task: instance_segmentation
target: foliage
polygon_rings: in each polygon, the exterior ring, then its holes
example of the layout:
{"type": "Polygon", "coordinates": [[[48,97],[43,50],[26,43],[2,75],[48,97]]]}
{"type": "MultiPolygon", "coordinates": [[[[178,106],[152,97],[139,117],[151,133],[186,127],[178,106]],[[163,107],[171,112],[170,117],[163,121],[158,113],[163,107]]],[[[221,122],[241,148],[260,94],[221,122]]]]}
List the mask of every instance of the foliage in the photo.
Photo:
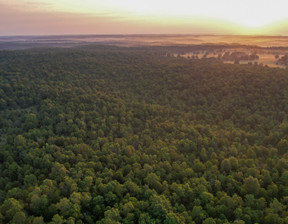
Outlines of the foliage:
{"type": "Polygon", "coordinates": [[[223,64],[219,61],[168,57],[158,48],[118,48],[101,46],[82,49],[39,49],[20,51],[0,51],[0,130],[1,134],[0,161],[0,222],[7,223],[286,223],[288,196],[288,140],[287,136],[288,94],[288,75],[286,70],[256,66],[223,64]]]}

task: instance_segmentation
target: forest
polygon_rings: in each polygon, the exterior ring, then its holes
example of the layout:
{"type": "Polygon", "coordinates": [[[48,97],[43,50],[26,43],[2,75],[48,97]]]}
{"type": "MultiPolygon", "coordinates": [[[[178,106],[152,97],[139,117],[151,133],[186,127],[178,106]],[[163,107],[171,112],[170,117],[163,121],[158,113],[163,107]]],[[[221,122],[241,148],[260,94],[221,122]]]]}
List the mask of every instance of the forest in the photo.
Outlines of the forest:
{"type": "Polygon", "coordinates": [[[202,59],[166,56],[162,48],[146,47],[135,47],[88,46],[69,48],[45,48],[9,51],[0,51],[0,223],[27,224],[67,224],[80,223],[115,224],[145,223],[160,224],[217,224],[288,223],[288,70],[254,65],[225,64],[217,59],[202,59]]]}

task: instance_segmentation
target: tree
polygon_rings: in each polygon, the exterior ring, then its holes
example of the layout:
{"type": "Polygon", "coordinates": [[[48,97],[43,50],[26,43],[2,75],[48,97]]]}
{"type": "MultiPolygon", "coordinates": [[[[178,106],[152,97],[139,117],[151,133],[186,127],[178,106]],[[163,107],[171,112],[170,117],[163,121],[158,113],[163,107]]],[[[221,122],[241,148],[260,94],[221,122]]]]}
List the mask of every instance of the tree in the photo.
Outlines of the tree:
{"type": "Polygon", "coordinates": [[[212,218],[207,218],[201,223],[206,224],[216,224],[215,220],[212,218]]]}
{"type": "Polygon", "coordinates": [[[26,139],[21,135],[17,135],[14,140],[14,143],[15,147],[20,148],[18,149],[23,149],[24,146],[25,148],[26,144],[26,139]]]}
{"type": "Polygon", "coordinates": [[[149,187],[158,191],[158,193],[161,189],[161,185],[162,186],[160,181],[161,181],[159,176],[158,176],[154,173],[149,173],[145,179],[145,181],[148,185],[149,187]]]}
{"type": "Polygon", "coordinates": [[[17,212],[14,216],[12,220],[12,223],[19,224],[24,224],[26,220],[26,216],[24,212],[17,212]]]}
{"type": "Polygon", "coordinates": [[[128,213],[133,212],[135,208],[134,207],[133,203],[130,201],[131,202],[127,202],[127,203],[123,205],[122,212],[122,213],[124,216],[124,217],[128,215],[128,213]]]}
{"type": "Polygon", "coordinates": [[[41,196],[37,194],[33,194],[31,198],[30,208],[34,214],[39,215],[45,214],[45,212],[48,206],[48,200],[46,195],[41,195],[41,196]]]}
{"type": "Polygon", "coordinates": [[[192,219],[199,223],[201,222],[207,217],[205,212],[201,206],[194,206],[191,213],[192,219]]]}
{"type": "Polygon", "coordinates": [[[51,224],[62,224],[64,222],[63,217],[62,217],[57,214],[53,216],[51,224]]]}
{"type": "Polygon", "coordinates": [[[30,114],[25,115],[25,120],[23,124],[23,129],[26,131],[30,129],[37,128],[38,124],[38,122],[37,115],[33,113],[28,113],[30,114]]]}
{"type": "Polygon", "coordinates": [[[225,173],[229,173],[230,169],[231,171],[231,166],[230,161],[231,160],[225,159],[221,162],[221,170],[227,172],[225,173]]]}
{"type": "Polygon", "coordinates": [[[168,213],[164,222],[164,224],[178,224],[185,223],[181,221],[181,220],[176,214],[172,213],[168,213]]]}
{"type": "Polygon", "coordinates": [[[32,224],[45,224],[44,220],[42,216],[38,217],[35,217],[33,220],[32,224]]]}
{"type": "Polygon", "coordinates": [[[23,204],[22,204],[17,200],[13,198],[9,198],[4,201],[1,207],[1,213],[6,221],[7,222],[11,221],[14,217],[15,216],[16,216],[15,219],[18,219],[19,216],[21,216],[23,208],[23,204]]]}
{"type": "Polygon", "coordinates": [[[244,180],[244,184],[243,187],[246,194],[252,194],[257,195],[259,191],[260,186],[257,178],[255,178],[251,176],[250,176],[244,180]]]}

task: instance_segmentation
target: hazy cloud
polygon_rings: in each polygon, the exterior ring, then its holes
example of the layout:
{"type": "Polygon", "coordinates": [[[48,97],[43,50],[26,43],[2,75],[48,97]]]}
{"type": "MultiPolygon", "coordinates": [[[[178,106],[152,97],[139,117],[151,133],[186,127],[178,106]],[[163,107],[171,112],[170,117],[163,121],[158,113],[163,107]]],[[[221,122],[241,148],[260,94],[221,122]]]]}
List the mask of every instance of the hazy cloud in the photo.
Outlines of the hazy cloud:
{"type": "MultiPolygon", "coordinates": [[[[0,35],[61,34],[114,34],[121,33],[125,34],[142,33],[184,33],[205,34],[209,33],[224,34],[274,34],[287,34],[286,28],[287,22],[280,23],[276,26],[260,28],[246,28],[228,19],[208,17],[196,15],[183,16],[180,9],[174,9],[179,11],[179,16],[164,15],[155,13],[153,14],[153,8],[149,9],[149,3],[155,3],[155,8],[160,8],[162,0],[147,0],[142,4],[144,8],[134,5],[139,1],[135,0],[109,0],[105,1],[91,0],[72,1],[68,0],[0,0],[0,35]],[[135,6],[140,8],[135,11],[135,6]],[[120,9],[121,5],[124,8],[120,9]],[[107,6],[111,4],[110,8],[107,6]]],[[[205,0],[199,4],[194,2],[195,6],[193,10],[187,7],[187,12],[184,5],[181,6],[183,11],[187,13],[198,8],[200,13],[205,2],[206,14],[221,14],[221,11],[217,12],[217,3],[221,6],[226,2],[227,15],[233,14],[234,9],[229,10],[233,5],[231,0],[226,0],[212,1],[205,0]]],[[[248,24],[252,20],[257,26],[257,22],[263,22],[261,17],[254,20],[251,16],[254,12],[257,17],[257,9],[254,9],[255,3],[248,4],[248,0],[244,0],[240,9],[249,12],[250,16],[239,14],[239,18],[244,18],[248,24]]],[[[176,3],[181,4],[187,3],[187,0],[170,1],[165,7],[172,10],[176,3]]],[[[268,4],[264,0],[265,5],[264,9],[267,10],[268,4]]],[[[275,11],[274,6],[270,12],[275,11]]],[[[282,8],[279,12],[283,12],[282,8]]]]}

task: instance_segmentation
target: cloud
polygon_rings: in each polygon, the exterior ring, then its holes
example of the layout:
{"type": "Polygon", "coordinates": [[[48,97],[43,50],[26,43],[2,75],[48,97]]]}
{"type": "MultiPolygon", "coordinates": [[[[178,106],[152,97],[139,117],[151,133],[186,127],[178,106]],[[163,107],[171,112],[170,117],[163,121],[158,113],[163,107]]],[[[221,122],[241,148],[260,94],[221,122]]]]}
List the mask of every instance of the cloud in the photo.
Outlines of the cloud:
{"type": "Polygon", "coordinates": [[[91,33],[89,34],[100,33],[125,33],[129,32],[128,29],[133,30],[133,27],[125,22],[126,17],[118,17],[109,13],[104,12],[99,15],[75,13],[67,13],[43,11],[33,11],[21,10],[12,6],[4,5],[0,3],[0,12],[1,16],[0,25],[0,35],[35,35],[68,34],[84,34],[91,33]]]}

